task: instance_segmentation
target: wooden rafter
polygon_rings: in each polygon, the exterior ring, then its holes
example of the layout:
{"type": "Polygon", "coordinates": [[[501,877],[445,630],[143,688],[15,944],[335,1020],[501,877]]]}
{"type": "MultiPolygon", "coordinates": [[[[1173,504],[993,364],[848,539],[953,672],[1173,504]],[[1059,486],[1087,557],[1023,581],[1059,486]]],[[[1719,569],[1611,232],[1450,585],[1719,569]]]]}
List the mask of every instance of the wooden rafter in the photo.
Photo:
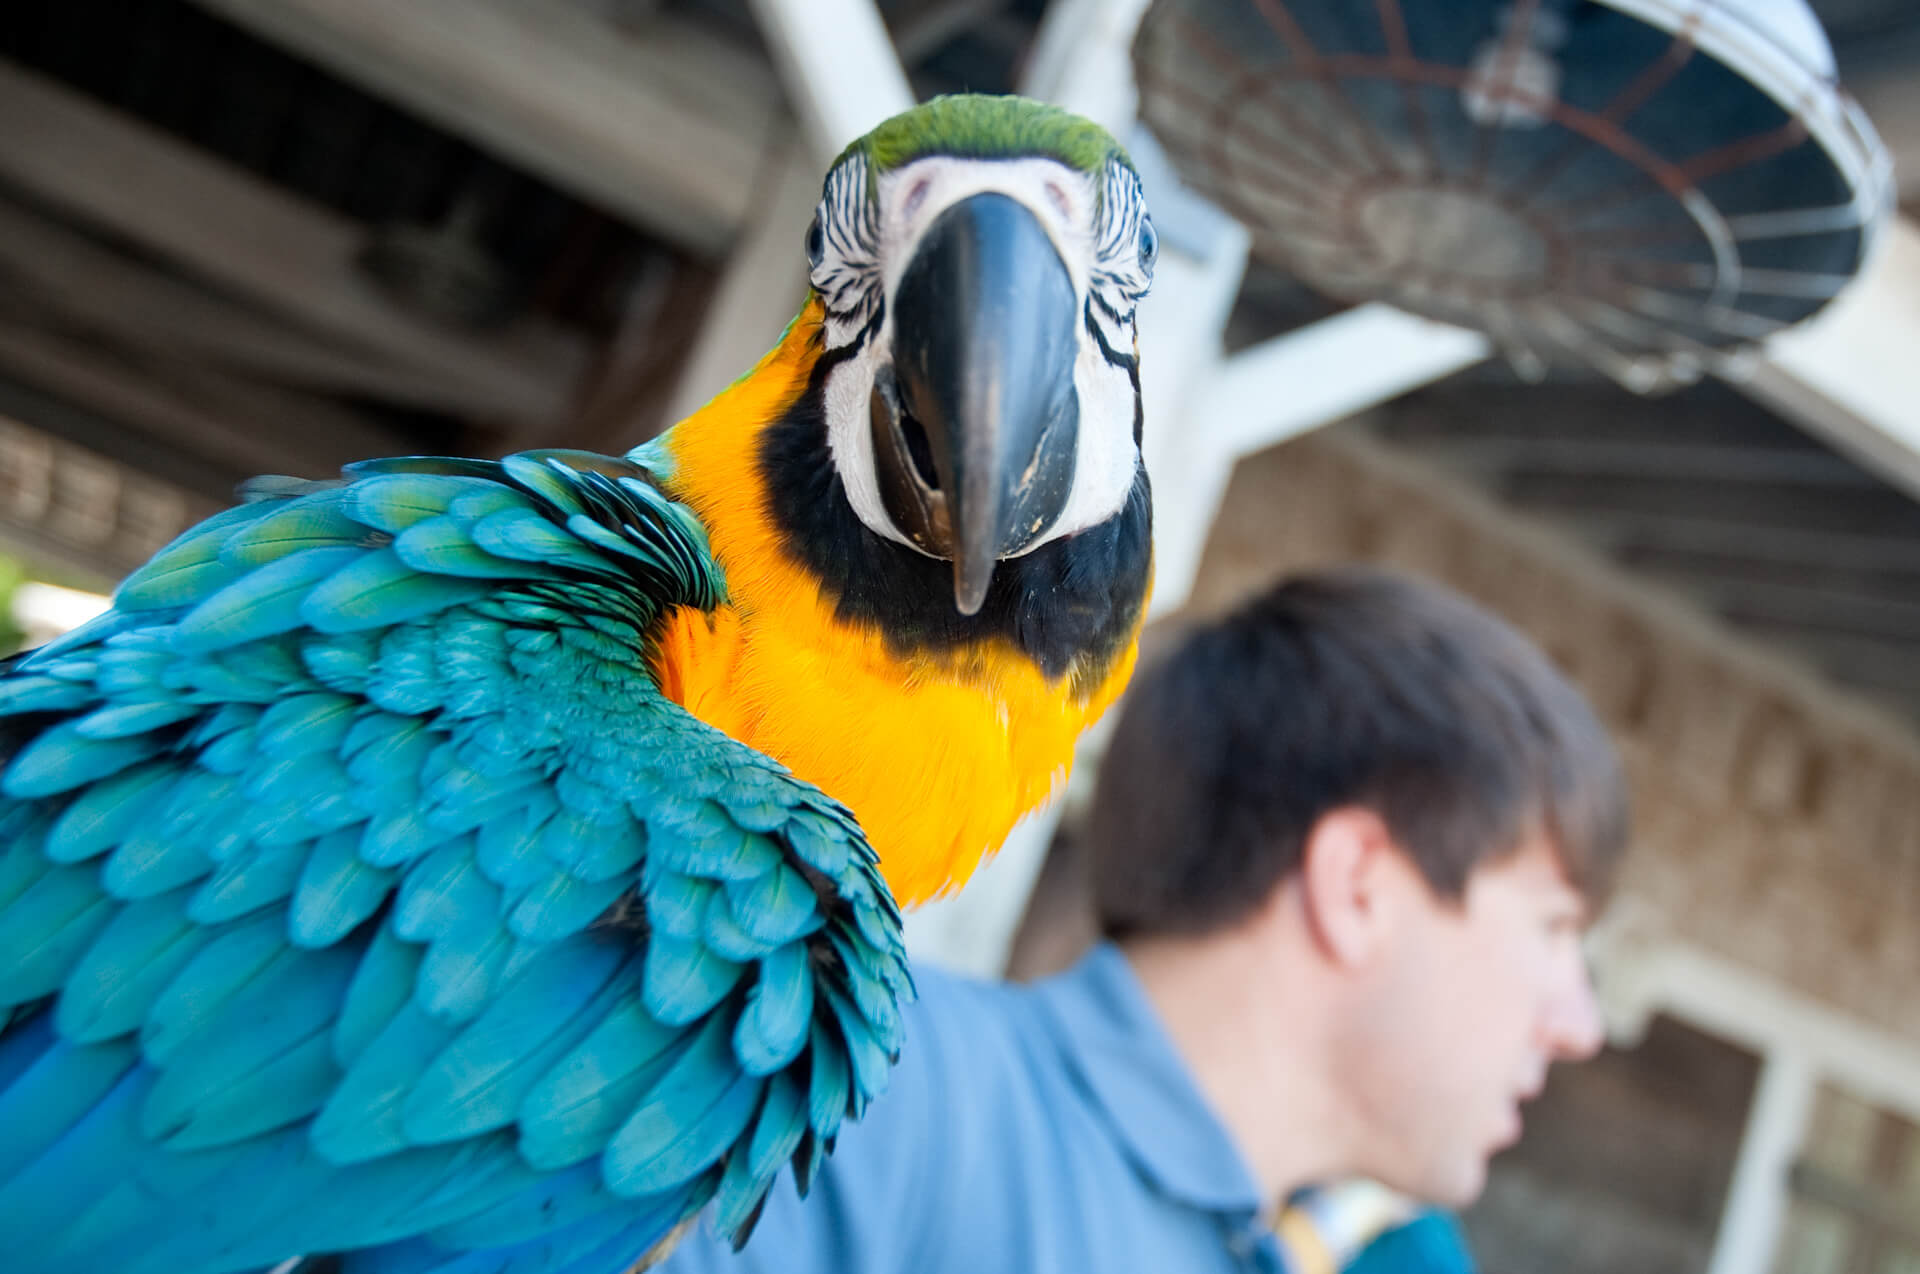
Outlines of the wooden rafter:
{"type": "Polygon", "coordinates": [[[273,315],[235,302],[0,198],[0,277],[20,306],[41,309],[49,321],[84,326],[133,344],[319,392],[362,396],[407,406],[486,416],[498,405],[464,378],[446,377],[343,346],[273,315]]]}
{"type": "Polygon", "coordinates": [[[308,203],[38,74],[0,61],[0,178],[93,227],[115,234],[190,274],[335,341],[358,356],[461,385],[493,403],[493,416],[502,420],[551,420],[564,413],[585,357],[578,340],[531,320],[485,335],[457,332],[413,315],[383,296],[354,264],[366,242],[363,227],[308,203]]]}
{"type": "Polygon", "coordinates": [[[496,0],[195,0],[206,8],[580,196],[703,255],[723,251],[749,213],[769,128],[779,120],[779,95],[765,64],[696,29],[657,17],[646,21],[644,40],[608,21],[589,6],[496,0]]]}

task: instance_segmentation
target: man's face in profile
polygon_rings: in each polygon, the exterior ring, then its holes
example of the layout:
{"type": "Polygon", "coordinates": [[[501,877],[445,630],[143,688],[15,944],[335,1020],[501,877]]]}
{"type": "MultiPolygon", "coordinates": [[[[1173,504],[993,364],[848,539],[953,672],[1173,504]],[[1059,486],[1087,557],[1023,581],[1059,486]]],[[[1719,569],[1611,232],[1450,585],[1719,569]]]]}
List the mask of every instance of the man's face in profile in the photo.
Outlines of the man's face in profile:
{"type": "Polygon", "coordinates": [[[1585,900],[1566,879],[1550,843],[1541,837],[1475,871],[1461,900],[1436,898],[1408,865],[1421,896],[1408,908],[1366,1003],[1352,1050],[1353,1076],[1371,1125],[1381,1180],[1436,1203],[1458,1207],[1474,1201],[1485,1185],[1488,1159],[1521,1135],[1521,1105],[1539,1094],[1552,1062],[1590,1057],[1603,1043],[1603,1027],[1580,945],[1586,918],[1585,900]]]}

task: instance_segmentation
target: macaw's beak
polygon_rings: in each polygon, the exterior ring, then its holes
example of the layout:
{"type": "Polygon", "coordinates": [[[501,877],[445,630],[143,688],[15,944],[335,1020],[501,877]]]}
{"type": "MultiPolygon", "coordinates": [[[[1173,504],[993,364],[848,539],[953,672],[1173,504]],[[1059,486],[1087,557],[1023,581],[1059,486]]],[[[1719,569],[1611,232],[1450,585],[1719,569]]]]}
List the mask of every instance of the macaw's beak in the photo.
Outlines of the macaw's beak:
{"type": "Polygon", "coordinates": [[[871,420],[883,503],[896,526],[927,553],[952,559],[956,607],[962,614],[975,614],[984,602],[996,562],[1029,548],[1061,516],[1072,484],[1078,425],[1078,400],[1073,381],[1078,310],[1072,279],[1044,229],[1032,213],[1011,197],[989,192],[965,198],[942,212],[925,233],[899,284],[894,301],[892,368],[878,375],[871,401],[871,420]]]}

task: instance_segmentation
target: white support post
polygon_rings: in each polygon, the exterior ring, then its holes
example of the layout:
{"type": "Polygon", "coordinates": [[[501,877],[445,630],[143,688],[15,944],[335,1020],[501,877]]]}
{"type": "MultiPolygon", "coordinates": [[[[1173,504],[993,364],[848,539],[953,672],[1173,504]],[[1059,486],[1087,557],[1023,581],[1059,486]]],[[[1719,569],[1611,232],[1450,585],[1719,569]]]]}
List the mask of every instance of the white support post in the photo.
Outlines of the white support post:
{"type": "Polygon", "coordinates": [[[1817,1075],[1804,1056],[1788,1047],[1775,1047],[1765,1057],[1717,1234],[1707,1274],[1768,1274],[1788,1202],[1789,1172],[1802,1142],[1817,1090],[1817,1075]]]}

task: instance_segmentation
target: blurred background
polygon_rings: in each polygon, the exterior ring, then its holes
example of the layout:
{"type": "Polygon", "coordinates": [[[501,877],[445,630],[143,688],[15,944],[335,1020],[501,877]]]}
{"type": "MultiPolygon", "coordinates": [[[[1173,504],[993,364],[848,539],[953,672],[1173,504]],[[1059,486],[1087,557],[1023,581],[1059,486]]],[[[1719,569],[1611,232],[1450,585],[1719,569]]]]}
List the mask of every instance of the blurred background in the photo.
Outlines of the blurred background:
{"type": "MultiPolygon", "coordinates": [[[[1598,1062],[1559,1071],[1466,1226],[1489,1274],[1920,1274],[1920,365],[1920,191],[1920,7],[1907,0],[1514,0],[306,0],[6,0],[0,28],[0,646],[31,645],[88,617],[115,579],[260,471],[316,476],[368,455],[636,445],[722,386],[770,345],[802,297],[801,239],[825,163],[846,141],[914,99],[954,90],[1034,92],[1107,122],[1141,163],[1164,250],[1142,331],[1159,572],[1150,645],[1294,567],[1366,559],[1422,571],[1492,606],[1536,637],[1599,704],[1631,764],[1637,828],[1618,895],[1591,942],[1614,1042],[1598,1062]]],[[[1075,816],[1099,764],[1095,735],[1059,808],[1023,827],[968,893],[914,918],[917,951],[979,972],[1032,976],[1063,966],[1091,939],[1075,816]]]]}

